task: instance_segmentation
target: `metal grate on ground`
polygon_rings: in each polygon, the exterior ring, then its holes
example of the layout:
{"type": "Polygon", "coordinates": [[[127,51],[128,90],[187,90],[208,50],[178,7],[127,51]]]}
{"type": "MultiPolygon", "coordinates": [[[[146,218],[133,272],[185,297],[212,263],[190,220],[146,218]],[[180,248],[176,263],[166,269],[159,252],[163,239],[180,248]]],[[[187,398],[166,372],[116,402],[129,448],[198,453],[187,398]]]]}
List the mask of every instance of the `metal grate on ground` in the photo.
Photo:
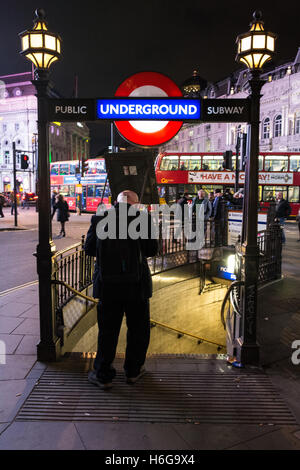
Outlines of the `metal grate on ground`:
{"type": "Polygon", "coordinates": [[[104,391],[87,381],[87,369],[75,370],[47,368],[16,416],[16,421],[85,421],[126,422],[177,423],[254,424],[285,425],[297,424],[295,419],[278,393],[274,388],[269,378],[263,374],[247,373],[234,373],[226,374],[176,371],[175,366],[173,371],[150,371],[134,385],[126,384],[122,373],[118,372],[112,389],[104,391]]]}

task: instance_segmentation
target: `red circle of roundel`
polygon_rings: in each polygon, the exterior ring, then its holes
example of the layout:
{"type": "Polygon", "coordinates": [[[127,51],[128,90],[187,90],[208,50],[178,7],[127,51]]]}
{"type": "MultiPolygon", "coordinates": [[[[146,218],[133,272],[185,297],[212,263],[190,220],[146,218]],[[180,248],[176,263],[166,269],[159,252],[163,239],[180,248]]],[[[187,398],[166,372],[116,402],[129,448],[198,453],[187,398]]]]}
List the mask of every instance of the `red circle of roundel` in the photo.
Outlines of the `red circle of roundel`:
{"type": "MultiPolygon", "coordinates": [[[[143,146],[158,146],[172,139],[178,132],[182,126],[183,121],[169,121],[167,125],[161,130],[151,133],[144,133],[134,128],[129,121],[115,121],[115,125],[122,136],[129,142],[143,146]]],[[[115,94],[116,97],[127,97],[137,88],[148,85],[151,86],[151,85],[161,89],[166,93],[168,97],[182,97],[181,89],[168,77],[162,74],[155,72],[141,72],[133,75],[126,79],[118,88],[115,94]]]]}

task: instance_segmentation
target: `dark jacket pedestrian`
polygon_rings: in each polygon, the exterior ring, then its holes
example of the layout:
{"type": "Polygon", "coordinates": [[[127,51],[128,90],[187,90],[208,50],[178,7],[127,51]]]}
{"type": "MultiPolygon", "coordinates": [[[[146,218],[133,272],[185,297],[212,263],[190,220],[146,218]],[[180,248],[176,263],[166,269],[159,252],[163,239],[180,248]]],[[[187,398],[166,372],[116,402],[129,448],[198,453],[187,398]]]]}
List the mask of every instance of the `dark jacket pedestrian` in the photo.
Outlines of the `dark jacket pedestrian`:
{"type": "Polygon", "coordinates": [[[3,218],[4,216],[3,211],[3,207],[5,202],[5,198],[1,193],[0,196],[0,217],[3,218]]]}
{"type": "Polygon", "coordinates": [[[213,220],[220,220],[222,217],[222,208],[221,204],[222,198],[221,192],[215,192],[215,198],[213,204],[212,212],[211,216],[215,219],[213,220]]]}
{"type": "Polygon", "coordinates": [[[51,198],[51,207],[53,208],[56,202],[57,194],[56,190],[55,192],[54,190],[51,198]]]}
{"type": "MultiPolygon", "coordinates": [[[[110,388],[116,372],[113,366],[122,320],[125,312],[127,327],[127,343],[124,364],[124,368],[128,383],[134,383],[144,372],[144,365],[150,338],[150,322],[149,299],[152,295],[152,279],[146,258],[156,255],[158,248],[157,239],[151,239],[148,232],[148,239],[132,239],[128,232],[128,226],[137,216],[127,216],[127,238],[119,240],[118,229],[115,235],[102,240],[97,235],[97,225],[107,217],[111,216],[115,217],[117,229],[123,209],[127,215],[130,205],[139,203],[137,193],[127,190],[119,194],[117,204],[102,215],[93,215],[91,221],[91,225],[88,231],[84,248],[87,255],[96,256],[95,269],[93,281],[94,290],[93,295],[100,300],[97,307],[99,332],[98,337],[98,348],[93,370],[89,374],[89,381],[103,389],[110,388]],[[121,280],[120,265],[122,271],[126,272],[126,266],[131,266],[138,276],[133,277],[131,271],[121,280]],[[133,262],[126,262],[129,258],[133,262]],[[112,252],[112,246],[116,247],[112,252]]],[[[147,212],[148,225],[151,219],[147,212]]]]}
{"type": "Polygon", "coordinates": [[[278,200],[276,207],[276,218],[280,219],[281,218],[287,218],[291,213],[291,207],[288,201],[282,198],[283,199],[278,200]]]}
{"type": "MultiPolygon", "coordinates": [[[[177,203],[180,207],[180,213],[182,222],[184,222],[184,217],[185,211],[188,209],[185,209],[185,206],[188,206],[188,193],[184,193],[182,197],[177,201],[177,203]]],[[[175,215],[178,217],[178,214],[175,215]]]]}
{"type": "Polygon", "coordinates": [[[60,233],[64,238],[65,236],[65,222],[69,220],[69,208],[67,203],[64,199],[63,195],[59,194],[61,195],[58,195],[57,202],[54,204],[51,219],[54,215],[57,210],[57,219],[61,224],[61,229],[60,233]]]}

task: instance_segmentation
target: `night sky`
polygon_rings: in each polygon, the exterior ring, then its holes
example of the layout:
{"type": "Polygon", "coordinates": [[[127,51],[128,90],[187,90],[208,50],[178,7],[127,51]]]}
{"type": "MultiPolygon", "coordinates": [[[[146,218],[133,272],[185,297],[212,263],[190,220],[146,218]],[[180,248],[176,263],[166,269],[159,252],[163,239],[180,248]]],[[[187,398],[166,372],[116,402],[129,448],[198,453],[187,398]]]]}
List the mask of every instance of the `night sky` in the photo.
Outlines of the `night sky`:
{"type": "MultiPolygon", "coordinates": [[[[45,0],[40,4],[35,0],[2,0],[0,22],[0,75],[31,70],[30,62],[19,55],[20,43],[18,33],[32,27],[35,8],[45,8],[49,30],[60,33],[62,38],[63,58],[51,68],[51,77],[57,89],[66,97],[71,97],[74,89],[74,76],[78,74],[78,97],[112,96],[120,83],[131,74],[141,71],[150,70],[165,73],[179,85],[197,69],[202,77],[210,81],[216,81],[227,76],[239,67],[235,62],[236,45],[235,40],[238,34],[248,31],[253,11],[258,8],[262,11],[266,29],[278,34],[276,49],[278,53],[274,63],[280,63],[294,58],[300,45],[299,10],[299,2],[279,2],[263,0],[257,3],[231,0],[211,1],[190,0],[179,2],[175,0],[141,0],[83,1],[45,0]]],[[[96,153],[98,149],[110,144],[110,131],[109,124],[98,123],[90,125],[92,138],[91,153],[96,153]]]]}

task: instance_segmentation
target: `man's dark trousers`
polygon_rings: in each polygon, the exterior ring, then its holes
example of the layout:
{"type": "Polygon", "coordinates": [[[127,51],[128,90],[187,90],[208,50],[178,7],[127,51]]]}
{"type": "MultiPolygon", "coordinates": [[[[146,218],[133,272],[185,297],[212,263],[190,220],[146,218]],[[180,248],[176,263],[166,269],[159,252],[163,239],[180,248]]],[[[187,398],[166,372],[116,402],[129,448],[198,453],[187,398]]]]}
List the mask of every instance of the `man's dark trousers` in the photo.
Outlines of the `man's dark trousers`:
{"type": "Polygon", "coordinates": [[[111,381],[114,377],[116,372],[112,365],[115,357],[119,334],[124,313],[126,314],[127,332],[127,345],[124,366],[125,372],[128,377],[134,377],[138,375],[141,367],[145,361],[150,338],[150,326],[149,299],[119,300],[117,292],[115,298],[110,297],[100,301],[97,307],[98,325],[99,329],[98,338],[98,350],[94,365],[98,377],[105,382],[111,381]]]}

